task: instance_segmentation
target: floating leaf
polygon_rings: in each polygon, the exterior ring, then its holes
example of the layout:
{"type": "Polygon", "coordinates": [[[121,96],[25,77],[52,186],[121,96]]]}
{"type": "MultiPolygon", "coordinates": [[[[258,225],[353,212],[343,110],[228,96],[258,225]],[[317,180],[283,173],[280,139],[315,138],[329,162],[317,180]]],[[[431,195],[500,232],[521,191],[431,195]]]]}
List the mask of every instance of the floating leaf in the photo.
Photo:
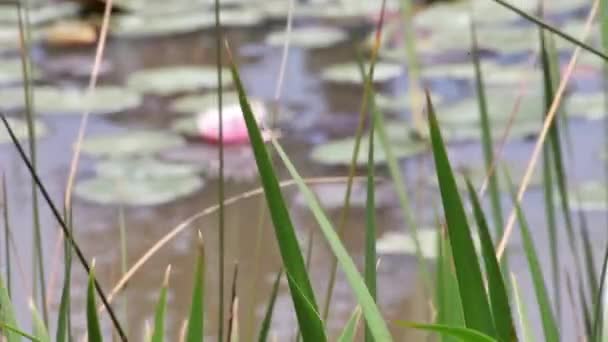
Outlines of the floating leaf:
{"type": "Polygon", "coordinates": [[[193,10],[172,15],[149,15],[149,16],[129,14],[114,15],[112,16],[109,30],[111,35],[127,38],[141,38],[166,35],[189,33],[214,27],[215,23],[215,17],[211,11],[203,10],[191,11],[193,10]]]}
{"type": "MultiPolygon", "coordinates": [[[[175,112],[184,113],[197,113],[208,109],[217,108],[218,94],[216,93],[210,93],[202,95],[186,95],[178,98],[170,103],[170,109],[175,112]]],[[[222,95],[222,101],[223,105],[238,104],[238,94],[235,92],[224,92],[222,95]]]]}
{"type": "MultiPolygon", "coordinates": [[[[12,118],[7,118],[8,122],[16,136],[20,140],[27,139],[29,135],[27,123],[24,120],[12,118]]],[[[35,121],[34,124],[35,137],[39,138],[43,136],[47,133],[46,125],[39,121],[35,121]]],[[[3,144],[12,142],[11,138],[7,130],[3,128],[4,129],[0,129],[0,144],[3,144]]]]}
{"type": "Polygon", "coordinates": [[[200,177],[189,175],[191,176],[156,178],[130,178],[120,179],[104,177],[102,176],[85,180],[78,182],[75,188],[75,194],[79,197],[85,200],[101,204],[112,205],[147,206],[158,205],[171,202],[180,198],[191,195],[203,188],[204,183],[200,177]]]}
{"type": "Polygon", "coordinates": [[[141,130],[143,131],[130,131],[105,135],[92,136],[84,140],[82,146],[82,152],[93,156],[102,157],[122,157],[134,155],[148,155],[156,153],[166,149],[185,145],[185,141],[179,136],[173,134],[162,132],[141,130]]]}
{"type": "MultiPolygon", "coordinates": [[[[293,28],[289,36],[289,44],[296,47],[316,49],[331,47],[347,40],[348,36],[345,31],[336,28],[324,27],[304,27],[300,28],[293,28]]],[[[286,38],[286,31],[276,31],[268,34],[265,41],[268,45],[277,46],[283,46],[286,38]]]]}
{"type": "MultiPolygon", "coordinates": [[[[33,25],[39,25],[59,19],[76,15],[81,9],[80,5],[75,2],[66,1],[49,3],[50,2],[31,1],[29,2],[28,15],[29,23],[33,25]]],[[[13,3],[4,3],[0,5],[0,23],[12,24],[17,25],[19,21],[19,16],[17,8],[13,3]]]]}
{"type": "Polygon", "coordinates": [[[129,158],[121,158],[119,159],[109,159],[97,163],[95,168],[98,175],[109,178],[147,179],[152,178],[152,179],[163,178],[182,177],[195,175],[201,172],[203,168],[187,164],[175,164],[164,162],[150,158],[139,158],[135,159],[129,158]]]}
{"type": "Polygon", "coordinates": [[[580,117],[592,120],[598,120],[603,118],[606,116],[605,97],[603,92],[597,92],[595,93],[574,93],[567,97],[565,111],[569,116],[576,117],[580,117]]]}
{"type": "MultiPolygon", "coordinates": [[[[22,60],[19,58],[0,59],[0,85],[7,85],[18,84],[23,82],[23,69],[22,60]]],[[[38,79],[40,75],[40,71],[35,67],[33,71],[32,69],[30,75],[34,80],[38,79]]],[[[22,92],[24,91],[20,88],[22,92]]]]}
{"type": "MultiPolygon", "coordinates": [[[[48,86],[37,86],[32,88],[35,111],[45,114],[82,114],[87,110],[93,114],[106,114],[118,112],[130,109],[139,106],[141,99],[139,95],[121,87],[113,86],[97,86],[90,98],[89,104],[87,106],[87,93],[86,89],[78,88],[60,88],[48,86]]],[[[0,91],[0,110],[9,111],[23,110],[26,106],[24,92],[23,88],[11,88],[0,91]]]]}
{"type": "MultiPolygon", "coordinates": [[[[144,93],[148,93],[156,95],[169,95],[174,93],[194,91],[203,88],[211,89],[218,87],[217,72],[216,67],[194,66],[173,66],[153,69],[146,69],[138,71],[130,75],[127,82],[128,86],[132,89],[144,93]]],[[[226,69],[222,69],[222,86],[226,87],[232,84],[229,71],[226,69]]]]}
{"type": "MultiPolygon", "coordinates": [[[[492,62],[483,62],[481,67],[484,77],[484,84],[491,86],[516,85],[525,79],[528,83],[541,85],[542,79],[542,74],[539,70],[523,64],[503,64],[492,62]]],[[[475,76],[474,67],[472,63],[467,62],[465,63],[455,63],[435,65],[428,65],[422,69],[422,75],[426,78],[447,78],[456,79],[473,80],[475,76]]]]}
{"type": "MultiPolygon", "coordinates": [[[[592,211],[605,211],[608,207],[606,200],[608,197],[606,187],[606,185],[600,182],[594,181],[587,181],[575,187],[577,191],[571,190],[569,196],[571,210],[592,211]]],[[[555,200],[559,201],[559,197],[555,200]]]]}
{"type": "MultiPolygon", "coordinates": [[[[376,104],[378,108],[384,111],[400,112],[405,111],[409,111],[411,103],[411,101],[409,97],[405,95],[397,96],[390,95],[376,94],[375,97],[376,104]]],[[[441,95],[433,95],[434,103],[437,103],[437,105],[441,105],[444,100],[441,95]]]]}
{"type": "MultiPolygon", "coordinates": [[[[486,177],[486,168],[482,165],[478,166],[468,166],[458,169],[457,167],[454,171],[456,176],[455,178],[457,187],[463,191],[467,189],[465,177],[469,179],[472,184],[478,189],[483,183],[486,177]]],[[[523,177],[526,170],[518,167],[509,168],[510,174],[518,185],[523,177]]],[[[539,171],[534,172],[529,184],[529,188],[542,186],[542,175],[539,171]]],[[[509,191],[507,183],[499,180],[499,186],[502,191],[509,191]]],[[[435,177],[431,177],[430,183],[434,186],[438,187],[437,179],[435,177]]]]}
{"type": "MultiPolygon", "coordinates": [[[[415,255],[416,251],[416,246],[415,242],[410,234],[394,231],[389,231],[385,233],[377,240],[376,246],[378,254],[393,255],[406,254],[411,255],[415,255]]],[[[439,247],[438,241],[440,234],[436,229],[418,229],[418,237],[423,257],[427,259],[435,259],[439,256],[438,245],[439,247]]],[[[480,249],[480,244],[479,237],[475,234],[473,234],[473,239],[478,252],[480,249]]]]}
{"type": "MultiPolygon", "coordinates": [[[[327,67],[323,72],[321,76],[324,81],[339,83],[359,84],[363,84],[364,81],[357,63],[344,63],[342,64],[337,64],[327,67]]],[[[403,66],[397,64],[381,62],[377,62],[374,67],[374,83],[382,83],[390,81],[397,78],[403,74],[404,70],[403,66]]]]}
{"type": "MultiPolygon", "coordinates": [[[[322,207],[328,210],[341,209],[344,205],[344,199],[346,188],[346,184],[338,183],[333,184],[321,184],[311,185],[310,189],[314,192],[322,207]]],[[[390,207],[397,200],[393,185],[388,183],[386,184],[379,184],[375,186],[375,198],[376,208],[390,207]]],[[[353,183],[350,198],[350,208],[364,208],[366,204],[367,191],[364,183],[353,183]]],[[[306,206],[305,197],[299,192],[294,198],[294,203],[301,206],[306,206]]]]}

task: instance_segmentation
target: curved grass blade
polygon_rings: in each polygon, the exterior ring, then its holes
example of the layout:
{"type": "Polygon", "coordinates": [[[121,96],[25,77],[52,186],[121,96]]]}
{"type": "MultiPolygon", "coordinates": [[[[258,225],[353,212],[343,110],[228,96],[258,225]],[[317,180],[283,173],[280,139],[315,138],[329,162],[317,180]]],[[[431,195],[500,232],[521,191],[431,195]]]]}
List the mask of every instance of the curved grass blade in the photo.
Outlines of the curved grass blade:
{"type": "Polygon", "coordinates": [[[10,244],[9,242],[11,231],[9,215],[9,208],[7,192],[7,188],[6,177],[4,173],[2,175],[2,205],[3,215],[5,246],[4,245],[5,251],[6,275],[6,283],[7,291],[9,298],[11,295],[12,285],[11,270],[12,266],[11,265],[10,244]]]}
{"type": "Polygon", "coordinates": [[[602,268],[598,292],[598,297],[595,302],[598,303],[595,309],[593,320],[593,330],[592,335],[590,339],[592,341],[602,341],[602,338],[606,329],[605,324],[604,317],[606,309],[606,304],[604,298],[606,298],[605,288],[608,264],[608,244],[605,248],[602,265],[602,268]]]}
{"type": "MultiPolygon", "coordinates": [[[[17,322],[13,305],[9,296],[8,291],[1,277],[0,278],[0,322],[15,329],[19,329],[18,328],[17,322]]],[[[5,331],[0,331],[1,334],[5,336],[8,342],[16,342],[20,341],[19,334],[11,329],[1,329],[5,331]]]]}
{"type": "Polygon", "coordinates": [[[160,342],[164,341],[165,337],[165,321],[167,302],[167,296],[171,266],[169,265],[166,270],[158,302],[156,308],[155,312],[153,333],[152,335],[151,342],[160,342]]]}
{"type": "Polygon", "coordinates": [[[496,333],[484,284],[469,226],[467,222],[466,215],[455,181],[454,177],[429,94],[427,93],[427,103],[430,134],[438,181],[440,188],[449,239],[452,251],[456,276],[459,285],[460,297],[462,304],[466,327],[494,337],[496,333]]]}
{"type": "Polygon", "coordinates": [[[238,326],[237,320],[238,320],[237,314],[238,306],[237,288],[238,274],[238,262],[235,262],[233,270],[233,274],[231,290],[230,307],[231,308],[229,317],[228,322],[227,336],[226,341],[231,342],[235,340],[238,340],[238,336],[234,333],[237,332],[238,326]]]}
{"type": "Polygon", "coordinates": [[[232,59],[228,47],[228,53],[232,75],[239,95],[239,101],[247,127],[250,139],[271,217],[284,266],[286,272],[294,306],[299,325],[305,341],[326,341],[326,336],[322,320],[318,313],[318,308],[297,238],[270,159],[256,121],[251,110],[236,67],[232,59]]]}
{"type": "Polygon", "coordinates": [[[346,325],[340,335],[336,341],[339,342],[354,342],[355,340],[357,328],[361,317],[361,311],[359,306],[353,312],[346,325]]]}
{"type": "Polygon", "coordinates": [[[18,329],[17,327],[12,326],[0,321],[0,330],[10,331],[10,332],[22,337],[26,338],[33,342],[40,342],[40,340],[34,336],[18,329]]]}
{"type": "Polygon", "coordinates": [[[492,241],[485,216],[475,190],[467,178],[467,185],[471,202],[479,233],[487,280],[490,303],[498,340],[505,342],[516,341],[517,337],[510,306],[508,294],[496,255],[495,248],[492,241]]]}
{"type": "Polygon", "coordinates": [[[103,340],[100,327],[99,319],[97,313],[95,299],[95,287],[94,262],[89,272],[89,278],[87,294],[87,334],[89,342],[102,342],[103,340]]]}
{"type": "Polygon", "coordinates": [[[38,338],[39,341],[44,342],[51,342],[50,336],[48,332],[47,328],[43,320],[35,306],[32,299],[30,301],[29,305],[32,316],[32,319],[34,331],[34,335],[38,338]]]}
{"type": "Polygon", "coordinates": [[[445,336],[449,336],[457,338],[460,340],[470,342],[494,342],[498,341],[489,336],[472,329],[467,328],[443,325],[435,324],[423,324],[404,322],[398,322],[405,326],[421,330],[424,330],[438,333],[445,336]]]}
{"type": "MultiPolygon", "coordinates": [[[[65,269],[64,282],[60,301],[60,305],[57,319],[56,342],[63,342],[67,341],[69,333],[68,332],[68,326],[71,285],[71,264],[66,262],[65,269]]],[[[69,248],[67,245],[66,252],[69,248]]]]}
{"type": "Polygon", "coordinates": [[[191,303],[191,307],[187,325],[186,341],[191,342],[200,342],[204,341],[204,289],[205,265],[204,246],[202,236],[199,230],[198,239],[198,252],[196,261],[194,285],[191,303]]]}
{"type": "MultiPolygon", "coordinates": [[[[436,290],[436,297],[437,315],[435,320],[437,324],[463,327],[465,326],[458,285],[453,269],[452,252],[445,234],[441,234],[437,242],[438,244],[439,257],[437,267],[436,290]]],[[[452,342],[457,341],[452,337],[443,335],[442,342],[452,342]]]]}
{"type": "Polygon", "coordinates": [[[515,188],[507,169],[505,169],[505,173],[515,208],[519,224],[525,252],[536,295],[538,306],[540,313],[545,339],[547,341],[556,342],[560,340],[559,330],[554,317],[544,281],[543,274],[537,255],[537,250],[532,239],[528,224],[523,212],[516,199],[515,188]]]}
{"type": "Polygon", "coordinates": [[[533,334],[529,322],[528,313],[525,301],[522,300],[521,296],[521,292],[519,287],[518,282],[514,274],[511,274],[511,285],[513,296],[519,317],[519,320],[523,338],[522,339],[523,342],[534,342],[533,334]]]}
{"type": "Polygon", "coordinates": [[[279,287],[281,277],[283,273],[282,268],[277,274],[272,289],[269,301],[264,319],[263,319],[258,339],[259,342],[263,342],[267,341],[270,328],[275,305],[279,287]]]}
{"type": "MultiPolygon", "coordinates": [[[[374,125],[375,119],[373,116],[369,136],[369,142],[367,172],[368,176],[367,181],[366,218],[365,249],[365,283],[370,294],[373,300],[376,301],[377,283],[377,277],[376,266],[377,262],[376,247],[376,232],[375,199],[375,186],[374,163],[374,146],[375,132],[374,125]]],[[[367,324],[365,330],[365,341],[374,341],[367,324]]]]}

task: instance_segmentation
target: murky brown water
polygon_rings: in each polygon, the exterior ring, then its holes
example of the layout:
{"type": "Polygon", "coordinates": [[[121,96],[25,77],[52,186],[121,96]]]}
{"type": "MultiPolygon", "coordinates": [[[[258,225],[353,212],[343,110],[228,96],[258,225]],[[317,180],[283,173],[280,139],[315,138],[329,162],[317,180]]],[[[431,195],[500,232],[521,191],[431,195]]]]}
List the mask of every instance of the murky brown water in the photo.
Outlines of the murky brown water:
{"type": "MultiPolygon", "coordinates": [[[[311,144],[323,141],[330,137],[348,135],[353,133],[362,89],[354,87],[327,87],[315,77],[323,66],[336,62],[352,60],[352,45],[345,45],[317,53],[292,48],[289,55],[282,103],[294,112],[294,117],[281,128],[286,132],[283,144],[302,175],[309,177],[347,174],[345,169],[327,169],[311,163],[308,156],[311,144]]],[[[206,332],[211,337],[216,335],[218,323],[218,219],[215,214],[197,221],[158,252],[130,281],[126,290],[115,301],[116,310],[124,316],[123,306],[127,298],[127,328],[133,340],[142,340],[146,320],[151,322],[165,267],[172,265],[168,311],[168,340],[176,340],[181,325],[189,310],[196,248],[196,230],[201,230],[205,240],[207,268],[205,288],[206,332]]],[[[241,201],[226,208],[225,305],[227,318],[233,263],[238,263],[239,328],[242,340],[249,341],[256,335],[264,313],[273,279],[281,264],[272,228],[266,214],[263,226],[259,224],[263,197],[259,196],[241,201]]],[[[99,83],[122,83],[129,72],[157,66],[187,64],[213,64],[215,59],[213,32],[207,31],[196,34],[146,40],[111,40],[106,55],[113,68],[99,83]]],[[[159,239],[186,218],[217,203],[217,181],[207,180],[206,188],[196,194],[167,205],[147,208],[127,208],[125,212],[129,264],[133,263],[159,239]]],[[[97,261],[97,274],[105,289],[111,288],[120,277],[119,207],[105,207],[75,200],[75,223],[77,238],[89,258],[97,261]]],[[[426,318],[430,309],[425,298],[425,287],[419,282],[415,257],[388,256],[382,258],[379,267],[379,304],[389,319],[420,320],[426,318]]],[[[15,274],[15,305],[23,308],[31,286],[31,195],[28,175],[10,145],[0,146],[0,162],[8,180],[12,222],[24,275],[15,274]]],[[[227,32],[231,45],[239,54],[238,61],[249,95],[272,101],[282,50],[258,44],[268,28],[227,32]]],[[[71,155],[71,143],[75,137],[79,122],[76,117],[43,117],[53,131],[38,144],[40,173],[57,202],[61,203],[71,155]]],[[[314,231],[311,275],[319,303],[323,301],[332,256],[328,250],[311,214],[293,189],[284,190],[303,247],[308,244],[310,231],[314,231]]],[[[90,118],[88,133],[114,132],[129,127],[167,128],[174,116],[169,113],[166,100],[148,97],[143,106],[125,114],[90,118]]],[[[578,178],[602,179],[602,169],[594,167],[601,148],[602,125],[576,121],[571,124],[575,154],[570,165],[578,178]]],[[[61,281],[62,259],[57,249],[58,230],[47,208],[43,205],[42,217],[46,267],[52,287],[51,309],[57,308],[61,281]]],[[[295,334],[296,324],[286,283],[282,284],[271,329],[280,341],[285,341],[295,334]]],[[[348,285],[339,273],[329,325],[332,334],[340,331],[355,305],[348,285]]],[[[364,234],[364,212],[354,208],[343,241],[356,262],[362,265],[364,234]]],[[[546,245],[541,192],[532,191],[526,203],[537,243],[542,251],[546,245]]],[[[379,233],[403,228],[396,198],[388,191],[388,199],[378,211],[379,233]]],[[[73,303],[75,315],[73,323],[80,334],[84,325],[84,301],[86,278],[79,265],[75,264],[73,303]]],[[[517,236],[513,242],[512,267],[524,286],[526,300],[534,300],[517,236]]],[[[414,195],[416,179],[430,173],[431,163],[428,156],[402,162],[414,195]]],[[[482,163],[479,145],[458,145],[451,149],[451,157],[459,164],[482,163]]],[[[93,56],[93,48],[35,50],[35,59],[49,61],[67,56],[93,56]]],[[[436,203],[436,194],[414,196],[419,220],[427,225],[433,222],[432,203],[436,203]]],[[[515,142],[507,146],[504,159],[514,163],[525,163],[532,148],[531,142],[515,142]]],[[[601,214],[589,218],[595,248],[602,248],[605,236],[601,214]]],[[[231,181],[226,185],[227,197],[258,187],[254,181],[231,181]]],[[[404,341],[419,341],[422,336],[391,324],[392,331],[404,341]]],[[[78,177],[84,178],[92,174],[93,159],[84,158],[78,177]]],[[[400,78],[386,89],[395,92],[407,90],[406,81],[400,78]]],[[[455,84],[447,84],[446,92],[459,95],[464,92],[455,84]]],[[[331,210],[331,217],[337,222],[339,210],[331,210]]],[[[18,312],[24,321],[28,321],[26,309],[18,312]]],[[[67,81],[85,84],[84,79],[67,81]]],[[[387,176],[385,170],[379,169],[380,176],[387,176]]],[[[563,328],[571,334],[572,326],[563,328]]]]}

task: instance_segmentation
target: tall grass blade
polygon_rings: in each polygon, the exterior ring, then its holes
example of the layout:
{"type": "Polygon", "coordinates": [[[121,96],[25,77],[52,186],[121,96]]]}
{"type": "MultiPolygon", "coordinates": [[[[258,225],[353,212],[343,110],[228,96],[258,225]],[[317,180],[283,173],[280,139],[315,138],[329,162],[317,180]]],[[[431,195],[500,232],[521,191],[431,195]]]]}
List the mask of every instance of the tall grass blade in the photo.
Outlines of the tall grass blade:
{"type": "Polygon", "coordinates": [[[35,342],[39,342],[39,339],[34,336],[23,331],[15,327],[10,325],[3,322],[0,322],[0,331],[5,330],[3,331],[8,331],[17,335],[28,339],[31,341],[35,342]]]}
{"type": "MultiPolygon", "coordinates": [[[[8,291],[2,279],[0,277],[0,322],[8,326],[18,329],[17,322],[13,305],[10,298],[8,291]]],[[[7,329],[1,329],[4,331],[0,331],[0,334],[4,336],[7,340],[7,342],[17,342],[21,340],[18,333],[9,328],[7,329]]]]}
{"type": "Polygon", "coordinates": [[[230,342],[234,340],[234,338],[239,338],[234,335],[237,319],[237,313],[236,311],[238,307],[237,287],[238,273],[238,263],[234,263],[233,278],[231,290],[231,297],[230,304],[231,312],[229,316],[227,334],[226,340],[230,342]]]}
{"type": "MultiPolygon", "coordinates": [[[[436,286],[436,297],[437,315],[435,320],[437,324],[452,326],[457,326],[464,327],[465,323],[457,280],[453,270],[452,252],[445,234],[441,234],[441,236],[438,240],[438,256],[436,286]]],[[[442,335],[442,342],[452,342],[456,341],[453,337],[442,335]]]]}
{"type": "Polygon", "coordinates": [[[422,324],[402,322],[403,325],[411,327],[416,329],[429,331],[438,333],[442,335],[456,338],[462,341],[473,342],[496,342],[497,340],[476,330],[467,328],[453,326],[449,326],[436,324],[422,324]]]}
{"type": "MultiPolygon", "coordinates": [[[[376,243],[375,188],[374,159],[374,141],[375,137],[374,132],[374,123],[370,127],[367,171],[368,176],[367,181],[366,217],[365,252],[365,283],[370,294],[374,301],[376,300],[377,282],[376,263],[377,265],[376,243]]],[[[365,330],[365,341],[374,341],[367,324],[365,330]]],[[[376,121],[372,116],[372,122],[376,121]]]]}
{"type": "Polygon", "coordinates": [[[358,306],[353,312],[348,321],[346,325],[339,336],[336,341],[339,342],[355,342],[357,328],[361,317],[361,311],[358,306]]]}
{"type": "Polygon", "coordinates": [[[263,342],[267,341],[270,328],[275,305],[281,278],[283,273],[282,268],[277,274],[274,282],[269,300],[264,318],[262,322],[258,338],[258,342],[263,342]]]}
{"type": "MultiPolygon", "coordinates": [[[[299,325],[305,341],[325,341],[326,339],[323,323],[318,313],[318,308],[302,255],[295,231],[284,200],[265,145],[244,91],[236,66],[230,57],[230,65],[232,74],[239,96],[240,105],[244,116],[265,195],[272,219],[279,248],[285,269],[299,325]]],[[[229,48],[227,54],[231,57],[229,48]]]]}
{"type": "Polygon", "coordinates": [[[517,215],[526,256],[535,291],[538,307],[540,313],[545,340],[553,342],[561,340],[557,324],[552,310],[551,305],[544,281],[543,274],[539,261],[536,248],[533,241],[527,222],[523,212],[516,199],[515,188],[507,169],[505,169],[505,173],[517,215]]]}
{"type": "Polygon", "coordinates": [[[467,179],[467,185],[471,202],[479,233],[487,280],[490,303],[498,340],[506,342],[516,341],[517,337],[514,324],[507,290],[496,254],[485,216],[475,190],[467,179]]]}
{"type": "Polygon", "coordinates": [[[165,320],[167,305],[167,295],[169,283],[169,279],[171,270],[171,266],[169,265],[166,270],[164,277],[163,283],[158,301],[156,307],[155,312],[153,332],[151,342],[161,342],[165,340],[165,320]]]}
{"type": "Polygon", "coordinates": [[[95,287],[94,262],[89,272],[89,278],[87,294],[87,305],[86,309],[87,313],[87,334],[89,342],[103,342],[100,325],[99,319],[97,314],[95,296],[95,287]]]}
{"type": "Polygon", "coordinates": [[[488,300],[471,233],[467,222],[466,215],[455,181],[451,166],[449,161],[429,94],[427,92],[427,104],[429,127],[435,165],[444,211],[454,264],[464,315],[466,327],[494,337],[496,333],[488,300]]]}
{"type": "MultiPolygon", "coordinates": [[[[121,276],[125,274],[128,270],[128,250],[127,243],[126,224],[125,209],[122,204],[118,209],[119,228],[120,250],[121,276]]],[[[129,298],[127,292],[122,293],[122,312],[124,325],[124,329],[128,331],[129,328],[127,324],[128,320],[128,306],[129,298]]]]}
{"type": "Polygon", "coordinates": [[[528,313],[525,301],[521,298],[521,291],[516,278],[514,274],[511,274],[511,285],[514,301],[516,306],[523,338],[522,337],[522,342],[534,342],[533,334],[532,330],[530,326],[530,321],[528,317],[528,313]]]}
{"type": "Polygon", "coordinates": [[[29,304],[32,316],[32,320],[34,329],[34,335],[42,342],[51,342],[50,336],[47,328],[43,320],[35,306],[35,305],[32,299],[29,304]]]}
{"type": "Polygon", "coordinates": [[[527,20],[555,34],[577,46],[603,59],[604,60],[608,60],[608,56],[606,53],[594,48],[580,40],[553,26],[549,24],[541,19],[533,15],[529,14],[517,7],[504,0],[493,0],[493,1],[516,13],[527,20]]]}
{"type": "Polygon", "coordinates": [[[6,286],[9,299],[12,292],[11,256],[10,251],[10,235],[11,233],[9,207],[8,201],[7,188],[6,177],[3,172],[2,179],[2,207],[3,213],[4,235],[4,242],[6,270],[6,286]]]}
{"type": "MultiPolygon", "coordinates": [[[[474,20],[470,20],[470,28],[472,40],[472,57],[475,73],[475,81],[480,117],[480,122],[482,137],[482,144],[486,173],[491,173],[488,179],[490,199],[492,208],[493,220],[497,235],[500,236],[503,234],[503,226],[504,222],[501,202],[500,199],[500,190],[496,173],[492,171],[494,163],[494,150],[492,132],[490,127],[492,127],[488,113],[488,108],[482,72],[478,46],[476,28],[474,20]]],[[[506,254],[502,260],[503,270],[508,270],[506,254]]]]}
{"type": "Polygon", "coordinates": [[[198,250],[196,262],[194,284],[190,312],[187,325],[186,341],[191,342],[200,342],[204,341],[204,290],[205,268],[204,242],[201,234],[199,230],[198,239],[198,250]]]}
{"type": "Polygon", "coordinates": [[[598,298],[594,301],[599,304],[595,308],[593,319],[593,332],[590,341],[602,341],[606,328],[604,320],[605,319],[606,303],[604,299],[606,296],[605,290],[606,280],[608,265],[608,245],[605,248],[602,265],[602,269],[601,273],[598,294],[598,298]]]}
{"type": "MultiPolygon", "coordinates": [[[[66,263],[64,271],[64,282],[61,295],[59,310],[57,318],[56,342],[64,342],[68,341],[70,333],[68,324],[70,312],[70,308],[71,276],[71,257],[66,255],[66,263]]],[[[69,246],[66,246],[65,251],[69,254],[69,246]]]]}

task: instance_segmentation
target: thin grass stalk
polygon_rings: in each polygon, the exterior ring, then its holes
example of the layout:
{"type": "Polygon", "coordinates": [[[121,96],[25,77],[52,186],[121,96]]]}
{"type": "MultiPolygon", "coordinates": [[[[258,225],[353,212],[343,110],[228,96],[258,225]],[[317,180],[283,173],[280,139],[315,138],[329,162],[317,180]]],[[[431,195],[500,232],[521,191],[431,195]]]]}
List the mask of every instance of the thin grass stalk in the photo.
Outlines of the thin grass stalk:
{"type": "Polygon", "coordinates": [[[238,301],[237,292],[238,270],[238,262],[235,262],[233,269],[233,273],[231,291],[231,297],[230,304],[231,310],[228,321],[227,336],[226,341],[231,342],[233,339],[233,326],[237,320],[236,313],[234,309],[238,301]]]}
{"type": "Polygon", "coordinates": [[[6,283],[7,291],[10,298],[12,294],[12,286],[11,261],[9,237],[11,228],[10,225],[10,219],[8,198],[7,191],[6,175],[3,172],[2,177],[2,197],[4,232],[5,237],[4,246],[5,251],[6,275],[6,283]]]}
{"type": "Polygon", "coordinates": [[[604,303],[605,293],[605,288],[607,272],[608,264],[608,243],[604,249],[604,254],[603,258],[602,267],[598,292],[598,297],[595,301],[596,305],[594,309],[593,324],[593,333],[590,339],[592,341],[602,341],[606,327],[604,325],[604,311],[606,308],[604,303]]]}
{"type": "MultiPolygon", "coordinates": [[[[600,4],[600,12],[599,16],[600,32],[601,45],[604,51],[608,51],[608,0],[599,0],[600,4]]],[[[607,113],[608,111],[608,81],[608,62],[604,61],[602,70],[603,74],[604,108],[607,113]]],[[[608,154],[608,120],[604,120],[604,133],[603,137],[604,141],[604,152],[608,154]]],[[[604,175],[607,188],[608,186],[608,158],[604,158],[604,175]]],[[[608,210],[606,213],[606,223],[608,226],[608,210]]],[[[606,191],[607,196],[606,200],[608,201],[608,191],[606,191]]]]}
{"type": "MultiPolygon", "coordinates": [[[[368,147],[368,157],[367,172],[368,176],[367,185],[366,214],[365,253],[365,283],[374,301],[376,301],[377,283],[376,262],[377,264],[376,245],[376,232],[375,199],[374,149],[375,129],[375,119],[372,114],[370,129],[368,147]]],[[[374,340],[367,324],[365,326],[365,341],[370,342],[374,340]]]]}
{"type": "MultiPolygon", "coordinates": [[[[9,134],[13,144],[16,148],[22,160],[26,166],[37,187],[44,199],[66,237],[67,236],[71,246],[76,254],[79,261],[85,270],[87,274],[90,274],[90,267],[87,261],[65,222],[51,198],[47,190],[34,167],[28,158],[22,146],[8,122],[5,115],[0,113],[0,118],[9,134]]],[[[97,291],[104,305],[108,311],[113,324],[121,337],[121,340],[126,341],[127,339],[125,334],[101,287],[95,278],[93,280],[97,291]]]]}
{"type": "Polygon", "coordinates": [[[281,278],[283,274],[283,270],[281,268],[277,274],[277,275],[273,284],[269,301],[267,306],[266,313],[261,325],[259,334],[258,338],[258,342],[266,342],[268,337],[268,332],[269,334],[273,314],[277,296],[281,278]]]}
{"type": "Polygon", "coordinates": [[[511,286],[515,305],[517,309],[519,320],[520,327],[522,331],[522,342],[533,342],[535,341],[528,317],[528,311],[526,306],[526,302],[521,298],[521,291],[518,282],[514,273],[511,273],[511,286]]]}
{"type": "MultiPolygon", "coordinates": [[[[341,211],[337,228],[338,236],[342,236],[347,223],[350,212],[350,201],[352,190],[352,180],[355,175],[361,140],[368,110],[368,98],[373,86],[374,67],[376,62],[381,40],[386,6],[386,0],[382,0],[382,4],[380,16],[369,66],[368,78],[364,79],[364,83],[363,96],[359,113],[359,117],[355,135],[355,143],[352,154],[348,174],[349,179],[344,196],[344,206],[341,211]]],[[[336,278],[338,263],[338,259],[332,256],[330,270],[330,275],[324,301],[322,315],[323,321],[326,321],[329,315],[332,297],[336,278]]]]}
{"type": "MultiPolygon", "coordinates": [[[[24,85],[25,110],[28,134],[29,150],[31,162],[35,169],[37,168],[37,158],[35,136],[35,124],[34,102],[31,84],[31,65],[29,61],[30,49],[29,21],[28,19],[29,1],[25,0],[22,5],[18,5],[18,16],[19,36],[21,47],[20,52],[24,85]]],[[[40,292],[40,298],[42,302],[42,310],[44,323],[48,325],[48,312],[46,304],[46,295],[45,291],[46,287],[43,257],[43,249],[41,239],[41,227],[39,209],[38,193],[36,189],[36,185],[33,181],[31,185],[32,205],[33,234],[34,238],[32,247],[33,259],[33,276],[34,276],[32,297],[37,299],[37,287],[40,292]]]]}
{"type": "Polygon", "coordinates": [[[246,312],[248,328],[245,332],[244,336],[249,336],[253,339],[254,333],[254,328],[256,324],[255,309],[255,303],[257,302],[258,296],[259,269],[261,256],[261,249],[263,241],[263,232],[266,219],[266,208],[264,200],[260,198],[259,202],[258,221],[256,231],[256,240],[254,250],[253,263],[253,278],[251,282],[251,305],[247,308],[246,312]]]}
{"type": "Polygon", "coordinates": [[[215,18],[216,62],[218,90],[217,94],[218,106],[219,132],[219,140],[220,142],[218,150],[219,169],[218,186],[218,201],[219,205],[218,218],[219,250],[218,267],[219,273],[218,280],[218,289],[219,293],[218,298],[219,303],[218,308],[218,341],[223,342],[224,332],[224,284],[225,234],[225,215],[224,200],[225,196],[224,183],[224,149],[223,104],[222,67],[222,28],[220,18],[220,0],[215,0],[214,9],[215,18]]]}
{"type": "MultiPolygon", "coordinates": [[[[125,208],[121,205],[118,209],[119,228],[120,248],[121,271],[121,275],[123,275],[127,272],[128,268],[128,249],[127,245],[126,224],[125,208]]],[[[128,296],[125,292],[122,299],[122,312],[124,323],[124,328],[128,335],[128,296]]]]}

